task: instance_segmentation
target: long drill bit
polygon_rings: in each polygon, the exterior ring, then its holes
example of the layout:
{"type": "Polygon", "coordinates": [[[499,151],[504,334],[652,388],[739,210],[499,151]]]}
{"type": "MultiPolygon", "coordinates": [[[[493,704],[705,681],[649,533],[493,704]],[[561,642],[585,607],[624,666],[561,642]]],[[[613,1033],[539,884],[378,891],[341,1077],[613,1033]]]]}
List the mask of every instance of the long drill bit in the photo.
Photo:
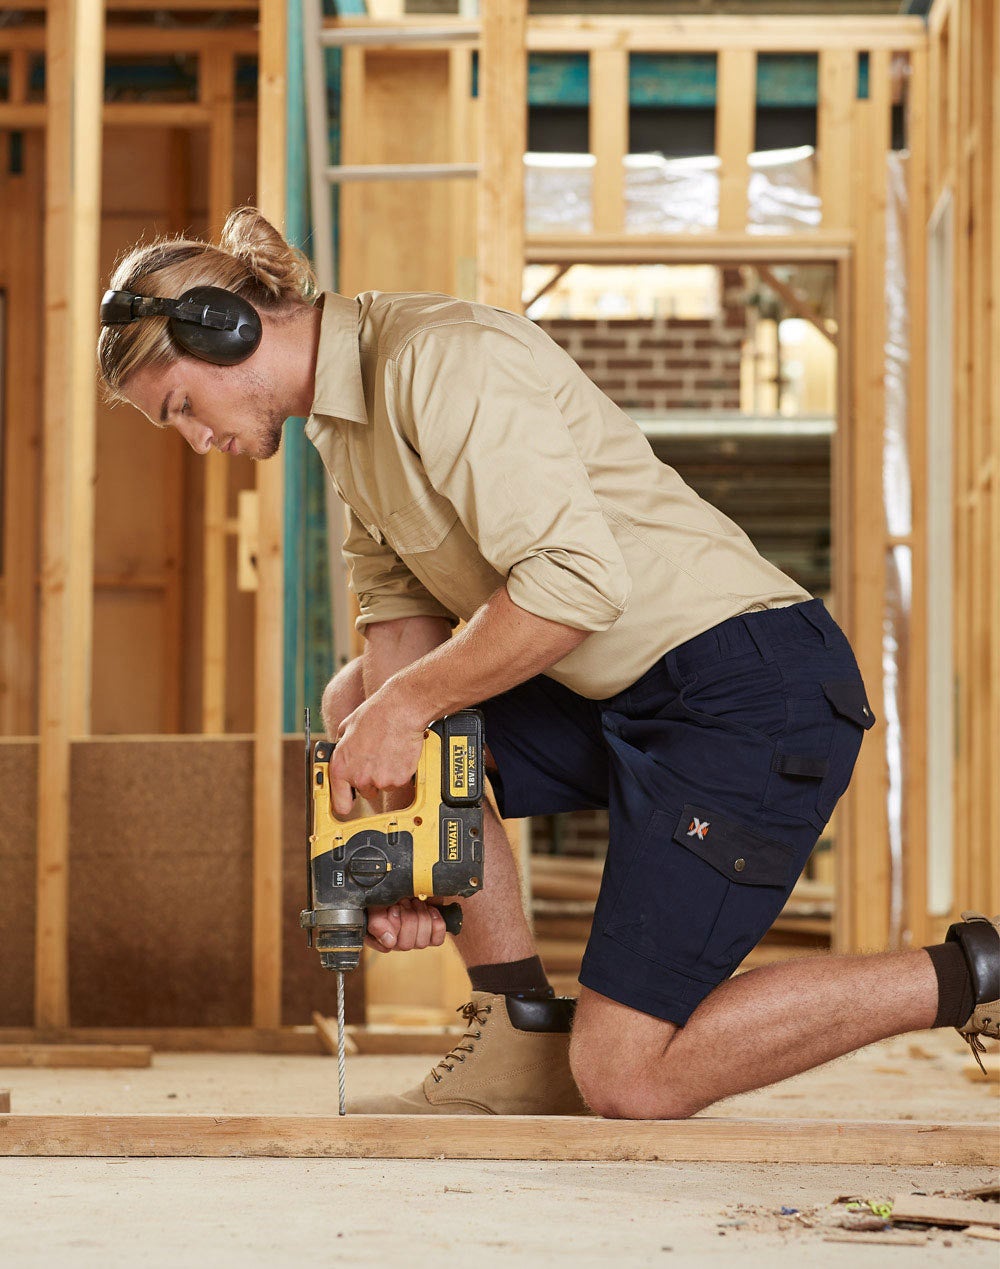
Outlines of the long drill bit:
{"type": "Polygon", "coordinates": [[[345,1009],[344,976],[343,972],[337,972],[337,1008],[338,1067],[339,1109],[340,1116],[346,1116],[346,1066],[345,1043],[345,1009]]]}

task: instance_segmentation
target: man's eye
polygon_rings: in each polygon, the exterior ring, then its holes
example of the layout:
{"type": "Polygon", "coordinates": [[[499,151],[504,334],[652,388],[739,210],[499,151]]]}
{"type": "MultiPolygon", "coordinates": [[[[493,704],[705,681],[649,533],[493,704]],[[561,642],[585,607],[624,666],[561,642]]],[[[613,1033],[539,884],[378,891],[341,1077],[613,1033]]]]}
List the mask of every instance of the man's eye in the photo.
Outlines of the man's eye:
{"type": "Polygon", "coordinates": [[[186,414],[190,412],[190,402],[188,398],[185,398],[181,409],[181,414],[186,414]]]}

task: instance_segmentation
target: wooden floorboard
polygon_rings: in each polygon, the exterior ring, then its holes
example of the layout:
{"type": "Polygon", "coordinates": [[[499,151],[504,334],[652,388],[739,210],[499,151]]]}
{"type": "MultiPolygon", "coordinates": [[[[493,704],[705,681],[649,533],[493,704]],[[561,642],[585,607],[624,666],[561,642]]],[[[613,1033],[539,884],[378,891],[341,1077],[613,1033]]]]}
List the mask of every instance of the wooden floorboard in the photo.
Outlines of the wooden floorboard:
{"type": "Polygon", "coordinates": [[[1000,1156],[993,1126],[913,1122],[846,1122],[811,1120],[744,1120],[708,1118],[672,1122],[620,1121],[581,1117],[382,1116],[150,1115],[4,1115],[0,1115],[0,1156],[104,1156],[307,1157],[814,1163],[992,1166],[1000,1156]]]}

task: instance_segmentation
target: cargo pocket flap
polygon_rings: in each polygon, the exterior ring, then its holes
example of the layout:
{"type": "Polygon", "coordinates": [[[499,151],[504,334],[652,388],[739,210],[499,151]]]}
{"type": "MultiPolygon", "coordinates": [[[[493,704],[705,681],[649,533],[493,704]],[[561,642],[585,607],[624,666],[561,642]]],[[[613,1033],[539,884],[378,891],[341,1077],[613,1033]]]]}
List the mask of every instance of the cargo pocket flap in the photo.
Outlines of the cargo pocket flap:
{"type": "Polygon", "coordinates": [[[822,690],[836,712],[854,722],[866,730],[870,729],[875,724],[876,718],[868,703],[863,683],[857,680],[822,682],[822,690]]]}
{"type": "Polygon", "coordinates": [[[793,853],[790,847],[760,834],[739,823],[722,817],[707,809],[686,804],[673,835],[674,840],[697,855],[733,882],[748,885],[787,886],[793,881],[793,853]]]}

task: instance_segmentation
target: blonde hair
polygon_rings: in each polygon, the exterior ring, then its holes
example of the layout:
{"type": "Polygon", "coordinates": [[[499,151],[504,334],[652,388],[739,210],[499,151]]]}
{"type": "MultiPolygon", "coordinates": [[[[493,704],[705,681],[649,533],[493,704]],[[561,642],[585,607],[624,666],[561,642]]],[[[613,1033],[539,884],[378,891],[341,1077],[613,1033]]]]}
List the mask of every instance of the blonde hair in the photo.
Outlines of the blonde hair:
{"type": "MultiPolygon", "coordinates": [[[[192,287],[206,285],[221,287],[240,295],[264,313],[281,316],[293,306],[308,302],[315,291],[315,278],[305,254],[288,244],[281,234],[252,206],[235,209],[226,220],[218,245],[181,237],[161,237],[148,244],[135,246],[117,262],[110,279],[111,288],[143,295],[176,298],[192,287]]],[[[112,401],[124,399],[123,386],[132,374],[148,367],[163,366],[188,354],[172,338],[167,317],[151,317],[129,324],[101,327],[97,350],[100,379],[105,396],[112,401]]]]}

